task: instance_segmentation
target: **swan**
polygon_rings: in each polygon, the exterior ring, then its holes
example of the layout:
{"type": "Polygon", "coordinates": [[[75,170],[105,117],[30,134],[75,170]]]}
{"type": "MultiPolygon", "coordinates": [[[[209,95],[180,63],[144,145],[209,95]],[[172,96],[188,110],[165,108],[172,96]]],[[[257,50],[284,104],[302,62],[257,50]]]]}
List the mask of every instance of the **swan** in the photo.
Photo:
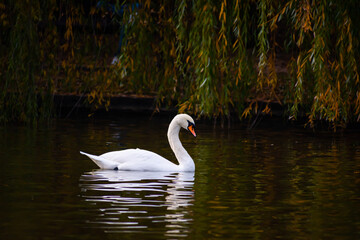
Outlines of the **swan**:
{"type": "Polygon", "coordinates": [[[155,153],[150,151],[139,149],[127,149],[125,150],[108,152],[98,156],[90,154],[80,151],[80,153],[88,157],[98,165],[102,169],[106,169],[128,171],[144,171],[163,172],[167,171],[180,172],[195,172],[195,166],[194,161],[182,145],[179,138],[179,132],[181,128],[186,129],[191,132],[194,137],[196,137],[194,120],[188,114],[178,114],[173,119],[169,125],[168,131],[167,133],[169,144],[177,159],[179,164],[175,164],[155,153]]]}

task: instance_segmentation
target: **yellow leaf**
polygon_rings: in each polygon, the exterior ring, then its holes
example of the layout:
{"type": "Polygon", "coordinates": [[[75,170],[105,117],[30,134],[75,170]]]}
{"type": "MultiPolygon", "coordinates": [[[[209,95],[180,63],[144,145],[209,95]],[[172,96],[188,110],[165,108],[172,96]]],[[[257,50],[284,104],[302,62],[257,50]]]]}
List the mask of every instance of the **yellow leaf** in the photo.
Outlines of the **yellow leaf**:
{"type": "Polygon", "coordinates": [[[186,108],[187,108],[187,102],[185,102],[181,104],[179,109],[179,113],[184,113],[186,108]]]}
{"type": "Polygon", "coordinates": [[[151,0],[147,0],[145,3],[145,8],[150,8],[150,6],[151,0]]]}
{"type": "Polygon", "coordinates": [[[268,114],[271,110],[267,104],[265,108],[262,112],[264,112],[262,113],[268,114]]]}
{"type": "Polygon", "coordinates": [[[94,15],[96,10],[95,6],[94,8],[93,6],[90,11],[90,15],[94,15]]]}
{"type": "Polygon", "coordinates": [[[238,43],[238,39],[237,38],[232,47],[233,48],[235,48],[237,43],[238,43]]]}
{"type": "Polygon", "coordinates": [[[201,51],[198,57],[200,58],[202,56],[203,52],[204,51],[201,51]]]}
{"type": "Polygon", "coordinates": [[[221,17],[223,13],[224,7],[224,3],[223,5],[222,3],[221,8],[219,16],[219,20],[221,20],[221,17]]]}

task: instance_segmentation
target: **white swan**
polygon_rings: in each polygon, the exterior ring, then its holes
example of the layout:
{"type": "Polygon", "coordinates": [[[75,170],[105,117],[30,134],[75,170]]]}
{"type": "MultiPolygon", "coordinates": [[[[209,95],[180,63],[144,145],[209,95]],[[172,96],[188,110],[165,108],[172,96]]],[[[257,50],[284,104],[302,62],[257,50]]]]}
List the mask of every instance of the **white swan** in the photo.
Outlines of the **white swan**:
{"type": "Polygon", "coordinates": [[[131,171],[153,171],[162,172],[166,171],[183,172],[195,172],[195,165],[193,160],[181,144],[179,137],[179,132],[181,127],[188,130],[196,137],[194,120],[188,114],[179,114],[174,117],[169,126],[167,134],[169,143],[179,163],[178,165],[171,162],[156,153],[150,151],[138,149],[128,149],[120,151],[116,151],[105,153],[99,156],[92,155],[87,153],[81,152],[80,153],[87,156],[92,160],[102,169],[122,170],[131,171]]]}

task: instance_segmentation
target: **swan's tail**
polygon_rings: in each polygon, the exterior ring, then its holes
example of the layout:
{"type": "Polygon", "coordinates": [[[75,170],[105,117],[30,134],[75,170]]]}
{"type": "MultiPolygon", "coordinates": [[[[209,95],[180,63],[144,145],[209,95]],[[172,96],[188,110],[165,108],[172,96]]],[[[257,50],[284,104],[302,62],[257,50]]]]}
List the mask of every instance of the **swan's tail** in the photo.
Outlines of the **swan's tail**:
{"type": "Polygon", "coordinates": [[[116,162],[103,158],[103,157],[90,154],[80,151],[80,153],[88,157],[98,166],[102,169],[110,169],[112,170],[117,169],[118,165],[116,162]]]}

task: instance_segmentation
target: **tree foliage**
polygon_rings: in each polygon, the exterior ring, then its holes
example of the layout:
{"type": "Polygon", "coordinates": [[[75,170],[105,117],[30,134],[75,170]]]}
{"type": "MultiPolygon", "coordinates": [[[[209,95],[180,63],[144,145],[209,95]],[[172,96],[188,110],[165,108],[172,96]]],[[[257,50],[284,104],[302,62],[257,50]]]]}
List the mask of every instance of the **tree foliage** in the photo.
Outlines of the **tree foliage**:
{"type": "Polygon", "coordinates": [[[85,2],[51,1],[23,1],[17,0],[0,3],[1,54],[0,64],[1,92],[0,101],[1,121],[35,119],[49,116],[51,112],[51,96],[56,93],[87,94],[89,102],[97,106],[110,104],[109,97],[115,94],[128,93],[154,95],[159,106],[177,104],[180,112],[191,112],[199,116],[214,117],[227,117],[234,112],[241,118],[249,117],[255,112],[271,113],[270,103],[276,102],[288,109],[287,114],[291,120],[305,114],[311,127],[319,120],[324,120],[336,127],[360,120],[359,55],[359,11],[357,1],[323,0],[319,1],[299,0],[278,1],[260,0],[228,1],[200,0],[152,1],[148,0],[134,1],[101,1],[114,6],[112,12],[105,8],[99,8],[96,1],[85,2]],[[109,64],[117,45],[117,35],[121,27],[125,34],[118,63],[115,67],[109,64]],[[266,103],[266,108],[260,109],[258,105],[260,101],[266,103]],[[119,9],[123,9],[123,14],[120,18],[119,9]]]}

